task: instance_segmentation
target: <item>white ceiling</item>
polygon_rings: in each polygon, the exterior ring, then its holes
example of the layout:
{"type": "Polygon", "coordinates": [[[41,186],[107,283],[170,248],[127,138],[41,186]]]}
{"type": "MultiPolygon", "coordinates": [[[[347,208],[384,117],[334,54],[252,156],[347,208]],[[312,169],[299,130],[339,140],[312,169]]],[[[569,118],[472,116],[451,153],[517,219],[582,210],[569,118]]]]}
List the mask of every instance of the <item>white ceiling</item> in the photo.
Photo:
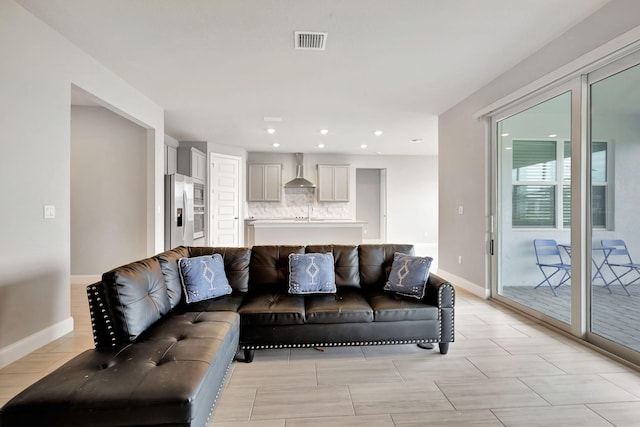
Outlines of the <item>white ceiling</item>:
{"type": "Polygon", "coordinates": [[[609,0],[314,0],[18,0],[16,1],[165,109],[166,133],[179,140],[206,141],[245,147],[249,151],[318,152],[365,154],[437,155],[437,115],[447,110],[594,12],[609,0]],[[294,30],[328,32],[326,51],[294,50],[294,30]],[[282,117],[282,122],[266,123],[263,117],[282,117]],[[278,129],[272,136],[264,132],[269,126],[278,129]],[[330,131],[325,137],[318,133],[323,127],[330,131]],[[377,128],[384,132],[379,138],[372,134],[377,128]]]}

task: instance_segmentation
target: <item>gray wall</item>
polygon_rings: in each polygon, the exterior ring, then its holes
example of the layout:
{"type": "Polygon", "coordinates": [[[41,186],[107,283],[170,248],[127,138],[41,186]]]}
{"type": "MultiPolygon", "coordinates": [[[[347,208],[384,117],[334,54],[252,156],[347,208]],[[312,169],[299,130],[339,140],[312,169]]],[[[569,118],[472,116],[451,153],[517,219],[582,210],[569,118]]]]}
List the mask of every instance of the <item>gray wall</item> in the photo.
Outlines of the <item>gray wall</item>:
{"type": "Polygon", "coordinates": [[[0,71],[0,125],[1,133],[0,179],[3,185],[0,219],[0,239],[3,249],[0,259],[0,367],[72,330],[73,320],[70,316],[70,178],[70,103],[72,84],[83,89],[114,109],[145,127],[147,135],[148,193],[148,239],[152,247],[162,241],[162,213],[156,214],[155,205],[162,201],[163,137],[164,120],[162,109],[11,0],[2,0],[0,4],[0,53],[2,60],[0,71]],[[56,219],[43,219],[43,205],[56,205],[56,219]]]}
{"type": "Polygon", "coordinates": [[[117,115],[102,107],[84,107],[72,107],[71,114],[71,275],[98,275],[110,269],[134,260],[144,258],[146,253],[146,140],[146,130],[134,123],[117,115]]]}
{"type": "Polygon", "coordinates": [[[460,279],[460,284],[475,291],[488,289],[488,253],[490,165],[489,161],[488,128],[484,120],[473,118],[474,114],[491,104],[598,47],[640,24],[640,4],[635,0],[613,0],[542,49],[444,113],[439,118],[439,199],[440,203],[439,228],[439,269],[460,279]],[[457,215],[458,205],[465,205],[464,215],[457,215]],[[462,263],[458,264],[458,256],[462,256],[462,263]]]}

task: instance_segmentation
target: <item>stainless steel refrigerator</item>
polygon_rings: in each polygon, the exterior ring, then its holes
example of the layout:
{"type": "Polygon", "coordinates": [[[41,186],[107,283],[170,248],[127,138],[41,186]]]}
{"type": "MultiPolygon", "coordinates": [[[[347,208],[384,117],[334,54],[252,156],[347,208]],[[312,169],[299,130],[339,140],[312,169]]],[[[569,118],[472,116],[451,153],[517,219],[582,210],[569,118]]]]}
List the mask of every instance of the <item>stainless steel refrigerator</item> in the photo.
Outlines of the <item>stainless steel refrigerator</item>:
{"type": "Polygon", "coordinates": [[[173,174],[169,175],[165,175],[165,249],[171,249],[181,245],[193,246],[194,228],[194,201],[193,197],[194,193],[192,178],[179,174],[173,174]]]}

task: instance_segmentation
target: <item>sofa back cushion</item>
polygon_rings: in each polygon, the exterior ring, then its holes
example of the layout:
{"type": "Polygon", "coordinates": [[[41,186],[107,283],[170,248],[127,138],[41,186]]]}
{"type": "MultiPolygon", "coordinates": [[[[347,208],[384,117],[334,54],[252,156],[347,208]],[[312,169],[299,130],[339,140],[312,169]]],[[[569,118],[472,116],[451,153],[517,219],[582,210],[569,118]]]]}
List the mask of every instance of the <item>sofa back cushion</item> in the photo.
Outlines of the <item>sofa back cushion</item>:
{"type": "Polygon", "coordinates": [[[358,246],[352,245],[310,245],[305,248],[305,253],[332,253],[334,259],[335,281],[337,288],[344,287],[351,287],[360,288],[360,282],[358,252],[358,246]]]}
{"type": "Polygon", "coordinates": [[[160,264],[167,288],[171,308],[175,307],[182,301],[182,286],[178,264],[178,259],[189,256],[189,250],[182,245],[171,250],[155,255],[160,264]]]}
{"type": "Polygon", "coordinates": [[[141,333],[167,313],[171,308],[167,288],[159,261],[155,258],[149,258],[119,267],[103,274],[102,279],[107,300],[113,319],[116,333],[123,342],[135,340],[141,333]]]}
{"type": "Polygon", "coordinates": [[[239,247],[189,247],[189,255],[193,257],[217,254],[221,255],[223,259],[225,273],[231,287],[234,291],[241,292],[247,292],[249,287],[249,266],[251,259],[251,249],[239,247]]]}
{"type": "Polygon", "coordinates": [[[383,289],[389,276],[393,262],[395,253],[398,252],[410,255],[414,255],[414,249],[413,245],[401,244],[363,244],[358,247],[359,255],[359,262],[360,284],[362,288],[369,289],[383,289]]]}
{"type": "Polygon", "coordinates": [[[304,246],[297,245],[293,246],[277,245],[279,246],[267,245],[262,246],[254,246],[251,251],[251,259],[249,272],[252,292],[274,291],[287,293],[289,277],[289,254],[304,254],[305,250],[304,246]]]}

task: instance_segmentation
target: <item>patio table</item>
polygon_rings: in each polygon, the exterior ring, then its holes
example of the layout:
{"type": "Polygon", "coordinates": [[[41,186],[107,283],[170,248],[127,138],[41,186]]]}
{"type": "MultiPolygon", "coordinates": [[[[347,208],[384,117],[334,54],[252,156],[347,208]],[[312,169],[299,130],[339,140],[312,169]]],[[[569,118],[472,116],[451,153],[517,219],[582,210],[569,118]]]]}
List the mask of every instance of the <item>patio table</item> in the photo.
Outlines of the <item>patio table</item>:
{"type": "MultiPolygon", "coordinates": [[[[612,292],[609,287],[613,281],[607,281],[602,272],[605,265],[608,265],[607,261],[609,256],[616,247],[604,246],[599,246],[597,247],[592,247],[592,252],[601,251],[603,255],[602,259],[598,261],[592,255],[592,262],[594,266],[594,271],[592,277],[592,284],[597,278],[601,279],[604,285],[611,294],[612,292]]],[[[558,246],[563,248],[571,258],[571,244],[558,244],[558,246]]]]}

